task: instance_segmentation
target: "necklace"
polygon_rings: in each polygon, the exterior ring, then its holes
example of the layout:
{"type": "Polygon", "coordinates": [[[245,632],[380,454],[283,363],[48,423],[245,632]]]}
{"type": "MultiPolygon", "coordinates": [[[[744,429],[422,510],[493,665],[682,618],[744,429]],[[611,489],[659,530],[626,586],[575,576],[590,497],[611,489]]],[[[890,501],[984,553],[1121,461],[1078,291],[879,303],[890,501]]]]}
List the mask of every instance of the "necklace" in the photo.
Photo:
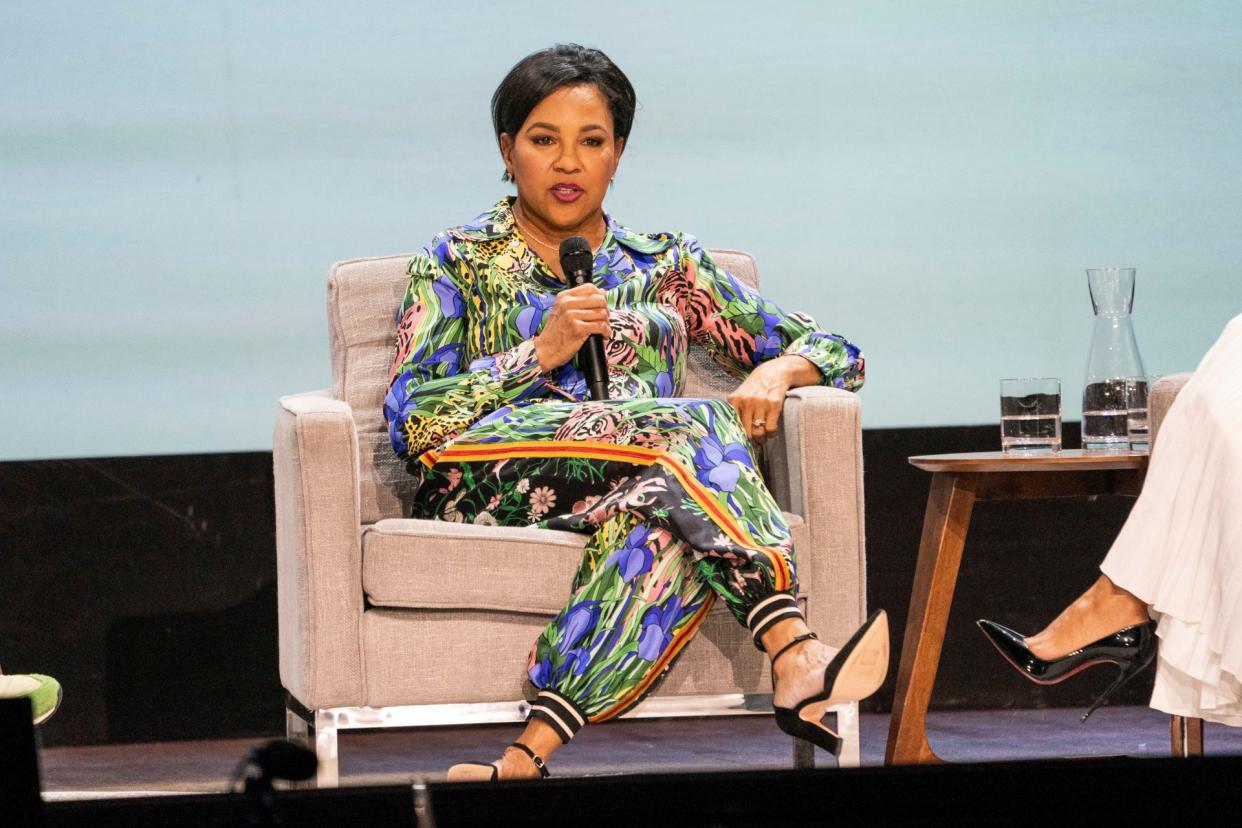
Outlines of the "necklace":
{"type": "Polygon", "coordinates": [[[520,209],[520,202],[516,202],[512,211],[514,222],[523,235],[529,239],[538,243],[550,250],[555,250],[559,251],[559,244],[543,238],[532,232],[518,216],[520,209]]]}
{"type": "Polygon", "coordinates": [[[514,222],[523,235],[549,249],[559,249],[559,245],[542,238],[530,231],[518,217],[519,208],[515,204],[515,209],[513,210],[514,222]]]}

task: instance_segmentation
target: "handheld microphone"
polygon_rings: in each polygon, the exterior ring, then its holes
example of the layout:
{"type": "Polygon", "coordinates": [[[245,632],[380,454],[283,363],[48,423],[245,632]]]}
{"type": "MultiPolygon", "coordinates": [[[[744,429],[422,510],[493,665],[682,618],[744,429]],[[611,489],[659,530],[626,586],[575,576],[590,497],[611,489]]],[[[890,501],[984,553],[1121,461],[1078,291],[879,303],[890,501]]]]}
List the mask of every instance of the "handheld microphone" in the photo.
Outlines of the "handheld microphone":
{"type": "MultiPolygon", "coordinates": [[[[603,339],[600,334],[591,334],[578,351],[577,363],[585,376],[592,400],[608,400],[607,375],[607,363],[604,352],[603,339]]],[[[575,286],[590,283],[593,265],[593,257],[590,246],[582,236],[572,236],[561,242],[559,249],[560,263],[568,284],[575,286]]]]}

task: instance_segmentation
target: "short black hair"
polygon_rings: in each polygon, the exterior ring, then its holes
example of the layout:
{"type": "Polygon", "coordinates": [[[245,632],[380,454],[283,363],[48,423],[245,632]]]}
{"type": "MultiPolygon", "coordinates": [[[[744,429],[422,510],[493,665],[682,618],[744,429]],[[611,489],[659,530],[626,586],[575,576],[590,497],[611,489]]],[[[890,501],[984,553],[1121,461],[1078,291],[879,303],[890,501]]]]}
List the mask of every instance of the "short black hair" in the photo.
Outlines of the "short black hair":
{"type": "MultiPolygon", "coordinates": [[[[575,44],[558,44],[526,56],[511,69],[496,89],[491,102],[492,119],[498,144],[502,133],[515,137],[532,110],[546,97],[562,87],[591,84],[595,86],[606,99],[613,120],[615,137],[624,140],[628,139],[637,103],[634,89],[626,76],[606,54],[599,50],[575,44]]],[[[507,170],[501,180],[512,181],[507,170]]]]}

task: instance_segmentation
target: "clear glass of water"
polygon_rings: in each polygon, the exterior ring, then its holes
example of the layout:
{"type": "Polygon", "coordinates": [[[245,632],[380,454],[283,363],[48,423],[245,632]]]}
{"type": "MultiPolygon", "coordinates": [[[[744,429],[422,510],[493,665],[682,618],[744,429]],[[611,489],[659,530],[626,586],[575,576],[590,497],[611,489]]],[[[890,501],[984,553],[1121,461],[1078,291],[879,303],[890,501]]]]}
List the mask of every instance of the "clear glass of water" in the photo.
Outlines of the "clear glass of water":
{"type": "Polygon", "coordinates": [[[1155,378],[1143,377],[1131,377],[1126,379],[1127,432],[1130,451],[1148,451],[1150,447],[1148,415],[1148,395],[1155,378]]]}
{"type": "Polygon", "coordinates": [[[1061,403],[1060,382],[1059,378],[1012,378],[1000,380],[1001,430],[1002,450],[1008,453],[1045,454],[1058,452],[1061,448],[1061,403]]]}

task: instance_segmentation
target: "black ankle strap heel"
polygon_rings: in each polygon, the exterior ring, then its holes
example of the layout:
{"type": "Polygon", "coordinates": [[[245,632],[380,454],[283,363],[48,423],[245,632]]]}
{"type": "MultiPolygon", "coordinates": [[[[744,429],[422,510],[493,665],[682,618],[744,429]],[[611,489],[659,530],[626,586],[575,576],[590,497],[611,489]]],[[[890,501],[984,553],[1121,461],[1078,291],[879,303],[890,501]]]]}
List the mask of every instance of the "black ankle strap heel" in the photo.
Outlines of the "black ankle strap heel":
{"type": "MultiPolygon", "coordinates": [[[[831,705],[859,701],[875,692],[884,680],[888,664],[888,636],[887,617],[883,610],[876,610],[851,637],[824,668],[823,690],[803,699],[790,708],[773,705],[776,725],[789,735],[809,742],[834,755],[839,755],[842,743],[837,733],[824,725],[822,719],[831,705]]],[[[809,632],[795,637],[776,652],[772,659],[774,687],[776,661],[794,646],[817,637],[815,633],[809,632]]]]}
{"type": "Polygon", "coordinates": [[[796,645],[808,640],[818,640],[818,635],[814,632],[809,632],[795,637],[789,642],[778,650],[776,654],[772,657],[771,662],[773,668],[771,677],[774,688],[775,685],[775,664],[780,657],[796,645]]]}
{"type": "Polygon", "coordinates": [[[542,778],[547,778],[551,775],[543,759],[527,746],[519,742],[514,742],[508,746],[516,748],[527,755],[538,770],[542,778]]]}

